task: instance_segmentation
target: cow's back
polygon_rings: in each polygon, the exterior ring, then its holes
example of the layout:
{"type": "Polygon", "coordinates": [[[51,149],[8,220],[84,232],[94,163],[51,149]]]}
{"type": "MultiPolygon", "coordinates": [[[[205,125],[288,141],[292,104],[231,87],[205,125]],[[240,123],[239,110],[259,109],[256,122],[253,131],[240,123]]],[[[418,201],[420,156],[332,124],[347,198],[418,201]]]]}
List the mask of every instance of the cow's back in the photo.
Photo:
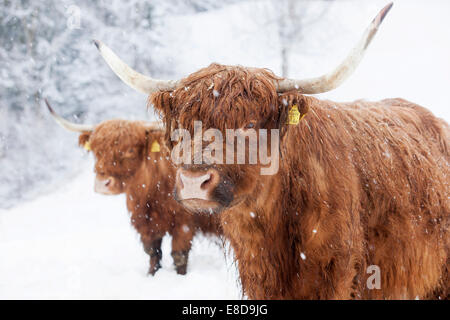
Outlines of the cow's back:
{"type": "Polygon", "coordinates": [[[375,102],[358,101],[351,103],[337,103],[305,97],[305,103],[311,104],[308,116],[297,126],[289,129],[284,150],[296,144],[299,148],[289,149],[287,161],[291,175],[295,176],[292,194],[303,194],[305,215],[322,209],[317,206],[324,202],[329,209],[329,219],[324,215],[322,220],[329,220],[335,225],[353,222],[356,246],[360,246],[361,261],[357,263],[362,269],[370,265],[380,266],[382,290],[369,290],[362,284],[365,296],[375,298],[415,298],[410,295],[426,296],[442,279],[449,254],[449,238],[448,234],[450,206],[449,165],[449,126],[422,107],[401,99],[392,99],[375,102]],[[342,215],[342,220],[332,215],[333,209],[337,212],[346,209],[352,213],[342,215]]]}

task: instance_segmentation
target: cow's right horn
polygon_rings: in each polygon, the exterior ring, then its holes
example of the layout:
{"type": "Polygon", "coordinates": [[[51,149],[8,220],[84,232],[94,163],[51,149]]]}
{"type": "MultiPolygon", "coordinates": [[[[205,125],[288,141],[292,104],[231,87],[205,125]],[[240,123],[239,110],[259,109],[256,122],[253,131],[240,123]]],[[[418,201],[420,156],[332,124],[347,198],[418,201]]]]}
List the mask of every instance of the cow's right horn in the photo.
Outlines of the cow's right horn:
{"type": "Polygon", "coordinates": [[[72,123],[58,115],[53,109],[50,105],[47,99],[45,99],[45,102],[50,113],[57,123],[62,127],[67,130],[75,132],[89,132],[94,130],[94,126],[92,125],[85,125],[72,123]]]}
{"type": "Polygon", "coordinates": [[[146,94],[150,94],[156,91],[163,90],[174,90],[178,84],[178,81],[170,80],[160,80],[151,78],[140,73],[134,70],[125,63],[108,47],[100,41],[95,40],[93,41],[103,58],[118,77],[129,86],[138,91],[146,94]]]}

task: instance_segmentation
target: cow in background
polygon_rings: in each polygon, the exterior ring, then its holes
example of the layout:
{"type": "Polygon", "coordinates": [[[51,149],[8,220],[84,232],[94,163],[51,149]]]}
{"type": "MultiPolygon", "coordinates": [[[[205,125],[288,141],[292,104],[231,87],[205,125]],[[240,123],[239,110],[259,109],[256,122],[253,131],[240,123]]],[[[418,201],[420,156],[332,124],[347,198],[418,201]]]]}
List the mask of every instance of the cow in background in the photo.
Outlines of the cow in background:
{"type": "Polygon", "coordinates": [[[145,251],[150,257],[150,265],[148,273],[152,275],[160,268],[160,261],[162,257],[161,245],[163,236],[168,232],[172,237],[172,256],[178,274],[186,274],[188,257],[193,237],[198,231],[211,235],[220,235],[218,218],[204,214],[193,215],[189,213],[173,199],[172,194],[174,187],[176,171],[169,159],[169,155],[163,141],[164,131],[158,123],[151,123],[142,121],[108,120],[94,126],[71,123],[57,115],[46,100],[47,108],[56,121],[63,127],[71,131],[80,132],[79,139],[79,145],[92,152],[95,157],[95,191],[102,194],[109,195],[126,194],[127,207],[131,215],[131,223],[138,232],[145,251]]]}

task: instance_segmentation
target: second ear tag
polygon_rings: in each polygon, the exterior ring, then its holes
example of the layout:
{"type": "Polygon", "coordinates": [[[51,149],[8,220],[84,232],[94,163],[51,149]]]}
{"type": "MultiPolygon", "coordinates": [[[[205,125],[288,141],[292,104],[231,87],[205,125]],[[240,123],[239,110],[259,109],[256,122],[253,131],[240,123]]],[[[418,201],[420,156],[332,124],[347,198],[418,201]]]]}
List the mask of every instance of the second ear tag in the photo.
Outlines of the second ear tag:
{"type": "Polygon", "coordinates": [[[159,145],[158,141],[154,140],[156,141],[152,141],[154,142],[152,143],[150,151],[153,152],[160,152],[160,143],[159,145]]]}

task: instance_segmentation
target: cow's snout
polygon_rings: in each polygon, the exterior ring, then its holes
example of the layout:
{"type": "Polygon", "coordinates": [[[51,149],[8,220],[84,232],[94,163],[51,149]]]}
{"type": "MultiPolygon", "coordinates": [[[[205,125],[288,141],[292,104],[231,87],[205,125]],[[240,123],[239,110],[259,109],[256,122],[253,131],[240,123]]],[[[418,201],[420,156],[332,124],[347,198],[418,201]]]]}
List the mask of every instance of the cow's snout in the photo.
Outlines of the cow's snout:
{"type": "Polygon", "coordinates": [[[115,182],[116,182],[114,178],[112,177],[102,178],[96,177],[95,182],[94,188],[95,192],[102,194],[108,195],[112,194],[116,194],[118,192],[115,192],[114,188],[116,184],[115,182]]]}
{"type": "Polygon", "coordinates": [[[185,200],[196,199],[209,201],[211,197],[211,192],[216,188],[219,183],[220,179],[218,172],[214,169],[210,169],[206,171],[195,172],[187,170],[181,168],[177,170],[176,183],[177,194],[178,200],[185,200]]]}

